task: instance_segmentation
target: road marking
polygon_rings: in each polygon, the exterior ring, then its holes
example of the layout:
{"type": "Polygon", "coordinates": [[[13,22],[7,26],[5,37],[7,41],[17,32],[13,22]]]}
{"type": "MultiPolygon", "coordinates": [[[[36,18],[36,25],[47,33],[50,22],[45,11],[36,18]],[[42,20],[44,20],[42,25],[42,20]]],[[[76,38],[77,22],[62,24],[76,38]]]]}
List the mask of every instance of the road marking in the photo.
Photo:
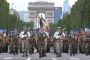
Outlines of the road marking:
{"type": "Polygon", "coordinates": [[[34,50],[34,52],[37,52],[37,50],[34,50]]]}
{"type": "Polygon", "coordinates": [[[10,59],[14,59],[10,57],[5,57],[2,59],[7,59],[5,60],[10,59]]]}
{"type": "Polygon", "coordinates": [[[68,58],[71,60],[81,60],[78,58],[68,58]]]}
{"type": "Polygon", "coordinates": [[[4,54],[8,54],[6,53],[1,53],[4,54]]]}
{"type": "Polygon", "coordinates": [[[26,60],[31,60],[31,58],[27,58],[26,60]]]}
{"type": "Polygon", "coordinates": [[[53,58],[51,59],[55,60],[57,59],[53,58]]]}

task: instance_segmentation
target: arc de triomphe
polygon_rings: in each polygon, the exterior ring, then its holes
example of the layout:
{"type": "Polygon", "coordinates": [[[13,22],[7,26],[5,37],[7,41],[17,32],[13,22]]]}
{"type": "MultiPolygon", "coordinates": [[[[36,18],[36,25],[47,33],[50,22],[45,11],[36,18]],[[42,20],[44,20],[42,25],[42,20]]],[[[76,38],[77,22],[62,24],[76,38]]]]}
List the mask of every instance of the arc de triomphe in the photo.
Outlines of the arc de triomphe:
{"type": "Polygon", "coordinates": [[[43,1],[38,1],[36,2],[29,2],[28,10],[29,14],[29,20],[34,22],[34,28],[37,28],[37,21],[38,19],[37,18],[40,13],[46,14],[45,15],[46,21],[47,19],[49,23],[54,23],[54,3],[51,3],[43,1]]]}

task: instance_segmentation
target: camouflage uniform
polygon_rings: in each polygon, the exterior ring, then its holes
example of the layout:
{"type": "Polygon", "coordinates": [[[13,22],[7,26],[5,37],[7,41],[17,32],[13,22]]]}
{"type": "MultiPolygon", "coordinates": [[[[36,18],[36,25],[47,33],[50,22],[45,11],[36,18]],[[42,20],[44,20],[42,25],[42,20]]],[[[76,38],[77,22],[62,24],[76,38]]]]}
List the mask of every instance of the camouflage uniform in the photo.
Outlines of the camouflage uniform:
{"type": "Polygon", "coordinates": [[[29,43],[29,51],[30,55],[34,54],[34,41],[35,39],[33,34],[30,38],[29,43]]]}
{"type": "Polygon", "coordinates": [[[85,41],[82,36],[80,39],[79,47],[80,53],[85,53],[85,41]]]}
{"type": "Polygon", "coordinates": [[[13,48],[12,46],[14,56],[16,54],[18,54],[18,36],[16,35],[12,37],[12,44],[13,48]]]}
{"type": "Polygon", "coordinates": [[[47,53],[50,53],[51,42],[49,37],[47,40],[47,53]]]}
{"type": "Polygon", "coordinates": [[[85,49],[85,53],[86,55],[90,55],[90,38],[86,38],[85,49]]]}
{"type": "Polygon", "coordinates": [[[70,49],[70,56],[74,56],[77,52],[78,46],[76,45],[78,45],[75,40],[76,39],[71,37],[70,42],[69,40],[70,47],[69,45],[70,49]]]}
{"type": "Polygon", "coordinates": [[[0,36],[0,53],[2,53],[2,52],[3,40],[2,36],[0,36]]]}
{"type": "Polygon", "coordinates": [[[12,42],[12,36],[9,36],[8,39],[9,43],[8,48],[8,50],[10,54],[13,53],[13,49],[12,42]]]}
{"type": "Polygon", "coordinates": [[[68,53],[69,46],[68,42],[68,38],[66,38],[63,42],[63,51],[64,53],[68,53]]]}
{"type": "Polygon", "coordinates": [[[39,58],[44,57],[46,57],[46,53],[45,55],[46,49],[45,42],[46,34],[44,33],[39,33],[38,45],[39,53],[39,58]]]}

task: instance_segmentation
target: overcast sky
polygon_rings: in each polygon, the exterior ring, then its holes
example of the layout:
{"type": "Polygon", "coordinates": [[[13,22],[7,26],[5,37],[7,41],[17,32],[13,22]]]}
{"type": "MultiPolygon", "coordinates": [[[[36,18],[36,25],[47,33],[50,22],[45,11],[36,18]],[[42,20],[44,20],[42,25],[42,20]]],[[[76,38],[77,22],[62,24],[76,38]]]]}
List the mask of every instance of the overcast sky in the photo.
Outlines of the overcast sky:
{"type": "MultiPolygon", "coordinates": [[[[28,9],[27,10],[28,4],[28,2],[32,2],[41,1],[54,2],[55,4],[55,6],[60,7],[64,6],[63,5],[64,0],[8,0],[6,1],[10,3],[10,9],[11,7],[11,6],[18,11],[27,11],[28,9]],[[14,5],[11,4],[14,3],[14,5]]],[[[69,0],[70,7],[71,6],[75,3],[76,0],[69,0]]]]}

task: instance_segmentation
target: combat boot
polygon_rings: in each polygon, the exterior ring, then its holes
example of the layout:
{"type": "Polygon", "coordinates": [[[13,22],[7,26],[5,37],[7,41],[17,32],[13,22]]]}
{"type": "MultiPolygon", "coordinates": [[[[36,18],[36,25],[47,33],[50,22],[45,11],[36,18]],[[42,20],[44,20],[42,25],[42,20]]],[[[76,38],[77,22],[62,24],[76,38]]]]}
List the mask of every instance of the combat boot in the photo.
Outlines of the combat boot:
{"type": "Polygon", "coordinates": [[[40,52],[39,54],[39,58],[43,57],[42,56],[40,52]]]}

